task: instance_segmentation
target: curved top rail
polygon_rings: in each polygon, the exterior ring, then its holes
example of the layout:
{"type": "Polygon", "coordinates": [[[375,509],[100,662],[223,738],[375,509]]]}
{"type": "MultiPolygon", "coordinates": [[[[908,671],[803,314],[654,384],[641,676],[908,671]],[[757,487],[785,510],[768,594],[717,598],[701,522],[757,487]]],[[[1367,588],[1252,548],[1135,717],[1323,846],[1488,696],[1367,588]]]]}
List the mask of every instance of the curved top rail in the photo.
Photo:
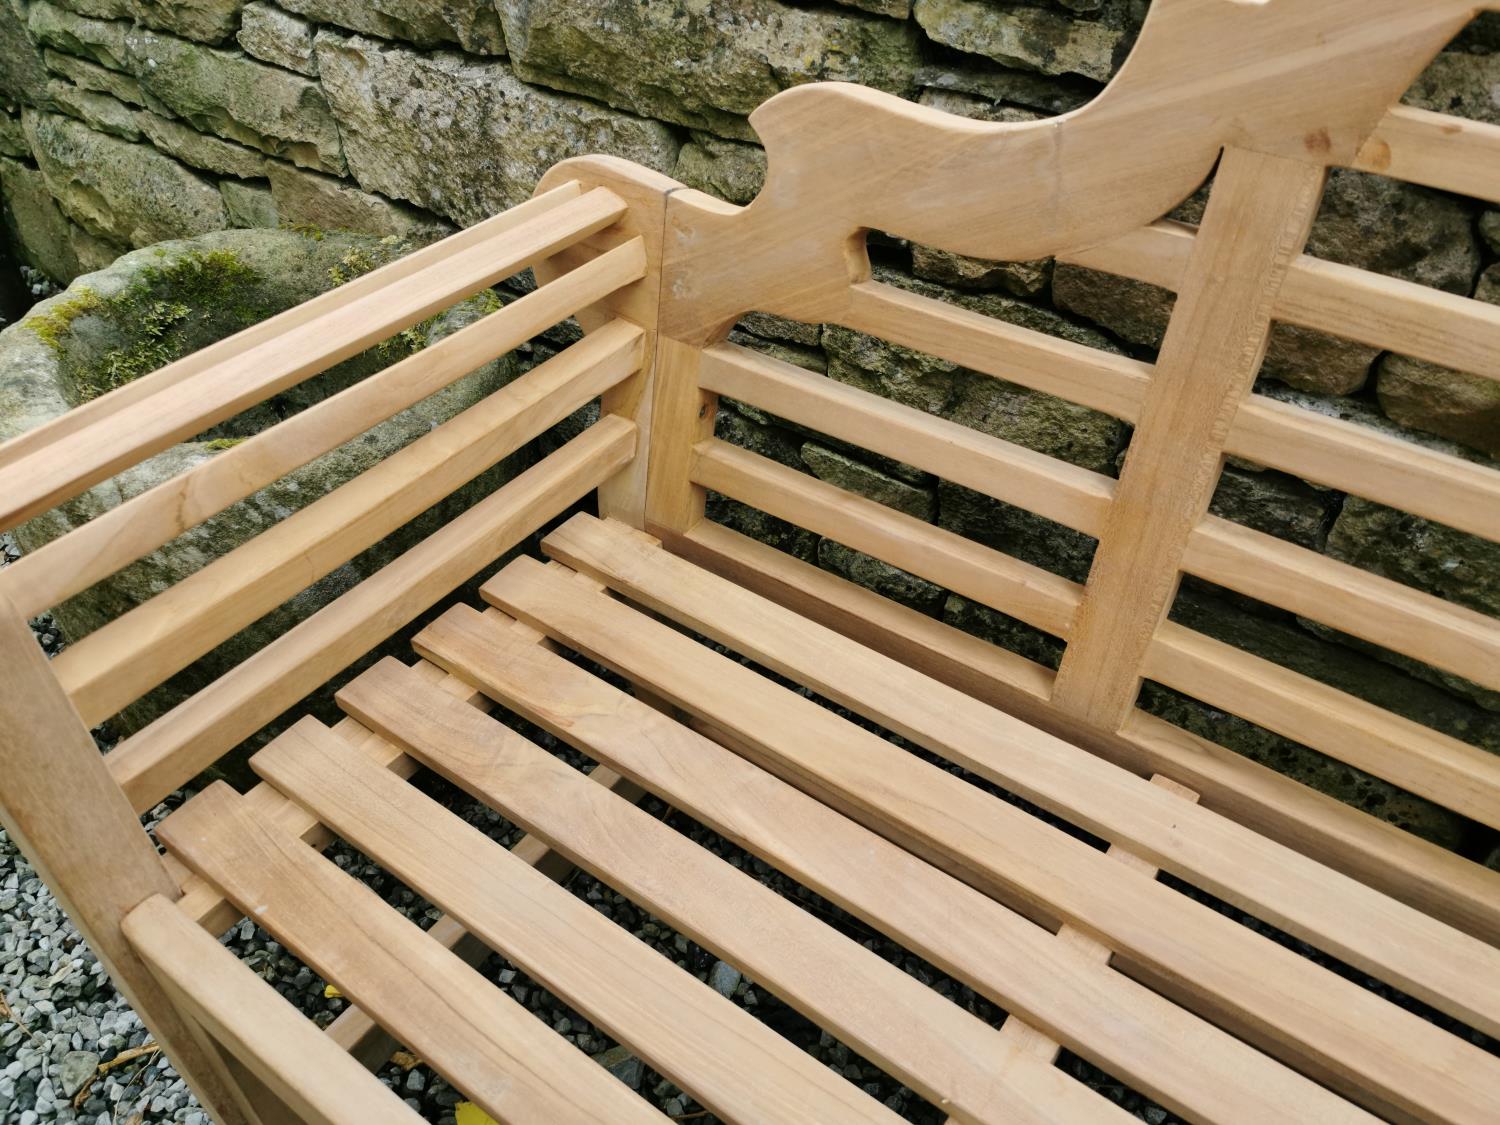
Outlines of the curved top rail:
{"type": "Polygon", "coordinates": [[[694,343],[713,337],[753,299],[762,310],[769,294],[806,315],[833,317],[843,290],[867,268],[858,239],[865,229],[878,229],[971,256],[1021,261],[1082,249],[1158,219],[1204,183],[1224,146],[1234,146],[1328,165],[1354,163],[1364,142],[1437,53],[1480,11],[1500,6],[1492,0],[1156,0],[1136,47],[1113,82],[1092,103],[1054,119],[1016,124],[978,123],[854,85],[829,83],[793,88],[769,100],[750,117],[768,152],[768,176],[762,193],[743,210],[714,204],[696,193],[680,191],[673,201],[676,252],[670,255],[676,321],[666,326],[669,334],[694,343]],[[733,277],[702,267],[709,258],[737,262],[733,277]]]}

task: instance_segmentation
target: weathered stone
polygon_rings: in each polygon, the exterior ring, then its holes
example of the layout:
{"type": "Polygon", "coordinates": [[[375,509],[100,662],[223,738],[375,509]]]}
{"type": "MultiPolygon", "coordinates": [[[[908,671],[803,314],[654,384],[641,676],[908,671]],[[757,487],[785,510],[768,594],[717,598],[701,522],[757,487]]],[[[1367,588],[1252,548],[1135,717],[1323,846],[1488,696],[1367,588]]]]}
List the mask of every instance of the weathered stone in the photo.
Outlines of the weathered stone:
{"type": "Polygon", "coordinates": [[[931,488],[920,488],[870,466],[839,451],[814,442],[807,442],[801,448],[801,460],[819,479],[924,521],[931,521],[936,513],[936,497],[931,488]]]}
{"type": "Polygon", "coordinates": [[[827,374],[827,357],[819,348],[809,347],[782,339],[769,339],[736,329],[729,334],[729,342],[752,349],[779,361],[803,368],[818,374],[827,374]]]}
{"type": "Polygon", "coordinates": [[[1059,665],[1063,650],[1061,641],[1014,618],[957,595],[949,595],[943,606],[942,617],[944,623],[1053,670],[1059,665]]]}
{"type": "Polygon", "coordinates": [[[29,159],[31,154],[19,116],[0,112],[0,156],[8,156],[29,159]]]}
{"type": "Polygon", "coordinates": [[[272,191],[266,182],[244,182],[227,178],[219,184],[231,226],[238,228],[261,228],[274,229],[281,226],[272,191]]]}
{"type": "Polygon", "coordinates": [[[1321,550],[1329,526],[1338,509],[1339,495],[1278,472],[1262,470],[1258,471],[1231,465],[1225,469],[1211,504],[1212,514],[1314,550],[1321,550]]]}
{"type": "Polygon", "coordinates": [[[0,189],[7,235],[20,260],[58,282],[66,283],[82,272],[70,235],[70,224],[53,199],[39,171],[13,160],[0,158],[0,189]]]}
{"type": "Polygon", "coordinates": [[[786,341],[813,348],[820,346],[822,329],[821,325],[804,323],[771,314],[757,312],[748,314],[739,321],[739,327],[747,332],[766,339],[786,341]]]}
{"type": "Polygon", "coordinates": [[[1405,95],[1405,103],[1421,108],[1500,125],[1500,55],[1446,50],[1436,58],[1405,95]]]}
{"type": "Polygon", "coordinates": [[[1046,115],[1030,108],[1009,105],[992,99],[969,93],[928,88],[922,91],[917,100],[920,104],[943,112],[976,120],[1003,123],[1023,123],[1043,119],[1046,115]]]}
{"type": "MultiPolygon", "coordinates": [[[[25,320],[0,334],[0,440],[57,416],[86,388],[118,369],[137,374],[327,290],[352,260],[377,264],[394,253],[384,240],[341,233],[312,239],[290,231],[227,231],[187,241],[161,244],[126,256],[105,272],[80,279],[70,291],[37,306],[25,320]]],[[[55,614],[65,636],[81,636],[286,517],[488,395],[514,376],[515,361],[504,357],[265,488],[66,604],[55,614]]],[[[482,475],[453,498],[318,582],[126,712],[119,727],[126,733],[261,647],[496,487],[531,459],[525,449],[482,475]]],[[[278,413],[246,414],[202,438],[173,447],[17,531],[22,550],[30,550],[174,474],[216,457],[229,439],[247,436],[278,413]]],[[[412,337],[395,349],[376,348],[317,377],[286,405],[296,410],[409,353],[412,337]]],[[[421,341],[436,340],[472,322],[490,308],[481,295],[423,325],[421,341]]]]}
{"type": "Polygon", "coordinates": [[[1479,226],[1481,235],[1488,249],[1493,253],[1500,254],[1500,211],[1489,210],[1482,215],[1479,226]]]}
{"type": "Polygon", "coordinates": [[[754,139],[743,117],[783,88],[816,80],[848,80],[903,95],[910,93],[918,60],[918,35],[913,25],[850,12],[789,7],[772,0],[699,0],[691,5],[665,0],[499,0],[506,39],[518,75],[525,80],[593,97],[622,109],[740,139],[754,139]]]}
{"type": "Polygon", "coordinates": [[[916,82],[921,89],[971,94],[997,104],[1011,104],[1035,110],[1047,115],[1055,115],[1077,109],[1098,95],[1098,84],[1076,76],[1045,76],[1021,71],[985,69],[949,66],[924,66],[917,71],[916,82]]]}
{"type": "Polygon", "coordinates": [[[85,90],[58,79],[50,79],[47,85],[49,98],[56,109],[78,119],[97,131],[134,142],[141,138],[141,132],[136,123],[136,112],[124,103],[108,95],[85,90]]]}
{"type": "Polygon", "coordinates": [[[65,1098],[72,1098],[92,1079],[97,1075],[100,1059],[96,1053],[80,1051],[69,1051],[63,1057],[58,1067],[57,1076],[57,1086],[65,1098]]]}
{"type": "Polygon", "coordinates": [[[101,19],[120,19],[131,20],[135,18],[135,0],[55,0],[58,6],[87,17],[101,19]]]}
{"type": "Polygon", "coordinates": [[[887,16],[898,19],[906,19],[911,15],[912,0],[834,0],[839,4],[879,15],[887,16]]]}
{"type": "Polygon", "coordinates": [[[139,82],[132,76],[48,48],[43,54],[45,65],[49,71],[62,77],[82,89],[108,95],[132,106],[145,107],[148,100],[139,82]]]}
{"type": "Polygon", "coordinates": [[[917,277],[959,289],[1003,290],[1019,297],[1034,297],[1045,292],[1051,284],[1054,264],[1051,259],[1021,262],[999,262],[982,260],[918,244],[912,244],[912,270],[917,277]]]}
{"type": "Polygon", "coordinates": [[[255,0],[244,7],[236,42],[249,54],[264,61],[313,77],[317,76],[317,65],[313,43],[315,28],[305,20],[274,5],[255,0]]]}
{"type": "Polygon", "coordinates": [[[668,173],[676,163],[678,144],[666,126],[628,116],[569,96],[536,90],[517,80],[506,64],[441,51],[426,55],[363,37],[347,37],[324,31],[316,37],[320,74],[340,127],[353,175],[363,189],[410,202],[467,226],[528,198],[540,176],[558,160],[582,153],[607,151],[668,173]]]}
{"type": "Polygon", "coordinates": [[[232,38],[239,23],[240,13],[244,0],[132,0],[133,14],[138,21],[146,26],[205,43],[218,44],[232,38]]]}
{"type": "Polygon", "coordinates": [[[1116,53],[1126,41],[1124,31],[1101,22],[1077,21],[1054,11],[1032,7],[998,7],[975,0],[915,0],[913,15],[932,40],[968,53],[984,55],[1004,64],[1053,75],[1075,74],[1106,82],[1113,72],[1116,53]]]}
{"type": "MultiPolygon", "coordinates": [[[[1381,361],[1376,390],[1385,413],[1400,424],[1446,437],[1500,458],[1500,382],[1404,356],[1390,354],[1381,361]]],[[[1478,299],[1500,305],[1500,266],[1492,266],[1482,277],[1475,295],[1478,299]]]]}
{"type": "Polygon", "coordinates": [[[136,29],[126,36],[127,62],[146,91],[195,128],[310,168],[340,174],[346,171],[337,128],[320,86],[309,79],[251,59],[239,52],[209,47],[171,36],[136,29]]]}
{"type": "Polygon", "coordinates": [[[824,538],[818,543],[817,560],[820,567],[892,600],[931,616],[938,616],[947,596],[946,591],[929,581],[893,566],[881,560],[846,547],[831,539],[824,538]]]}
{"type": "Polygon", "coordinates": [[[81,16],[43,0],[36,0],[29,9],[27,26],[33,39],[40,45],[65,54],[87,59],[111,70],[128,71],[126,39],[132,25],[124,21],[99,20],[81,16]]]}
{"type": "Polygon", "coordinates": [[[0,0],[0,80],[0,108],[25,104],[35,104],[43,95],[46,79],[40,47],[28,32],[26,8],[15,0],[0,0]]]}
{"type": "Polygon", "coordinates": [[[1022,508],[1002,502],[970,489],[944,481],[938,485],[938,526],[981,544],[1077,582],[1087,580],[1096,546],[1094,539],[1022,508]]]}
{"type": "Polygon", "coordinates": [[[594,1060],[632,1089],[639,1089],[644,1073],[644,1062],[626,1046],[617,1046],[593,1056],[594,1060]]]}
{"type": "Polygon", "coordinates": [[[337,179],[272,161],[268,170],[276,212],[282,224],[347,230],[380,235],[395,235],[421,244],[452,234],[453,228],[432,216],[361,190],[337,179]]]}
{"type": "Polygon", "coordinates": [[[70,118],[28,110],[23,116],[27,136],[48,189],[64,213],[93,234],[111,242],[139,247],[169,238],[189,236],[224,228],[229,221],[217,188],[147,144],[133,144],[95,132],[70,118]]]}
{"type": "Polygon", "coordinates": [[[353,31],[428,48],[454,43],[475,54],[501,55],[505,53],[505,41],[494,0],[445,0],[441,4],[428,0],[305,0],[280,0],[282,6],[300,14],[317,23],[330,24],[353,31]]]}
{"type": "Polygon", "coordinates": [[[673,176],[688,186],[710,193],[733,203],[748,204],[763,187],[767,167],[765,152],[759,146],[724,140],[702,132],[694,132],[690,141],[682,146],[673,176]]]}
{"type": "Polygon", "coordinates": [[[155,147],[191,166],[221,175],[250,179],[263,177],[269,160],[259,151],[200,132],[178,121],[165,118],[148,111],[140,111],[135,119],[140,129],[155,147]]]}

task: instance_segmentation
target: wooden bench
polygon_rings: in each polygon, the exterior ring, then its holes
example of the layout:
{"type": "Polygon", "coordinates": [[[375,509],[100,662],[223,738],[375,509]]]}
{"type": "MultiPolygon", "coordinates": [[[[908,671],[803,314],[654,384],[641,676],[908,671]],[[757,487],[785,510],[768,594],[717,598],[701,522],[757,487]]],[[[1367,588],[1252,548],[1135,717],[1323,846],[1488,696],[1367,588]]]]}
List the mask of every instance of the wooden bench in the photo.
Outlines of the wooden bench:
{"type": "Polygon", "coordinates": [[[732,965],[959,1122],[1127,1120],[1126,1113],[1054,1064],[1062,1048],[1193,1121],[1500,1121],[1500,876],[1137,709],[1148,678],[1490,826],[1500,826],[1500,758],[1166,619],[1187,573],[1500,691],[1500,622],[1206,513],[1228,455],[1500,540],[1500,473],[1252,392],[1273,322],[1290,323],[1500,379],[1500,308],[1303,255],[1330,167],[1353,167],[1500,203],[1500,129],[1398,106],[1408,84],[1485,3],[1457,0],[1157,0],[1134,56],[1095,104],[1051,122],[978,125],[853,86],[817,85],[782,93],[752,117],[770,156],[766,189],[748,208],[730,207],[621,160],[586,156],[554,168],[531,201],[126,386],[0,448],[0,525],[13,526],[503,278],[533,268],[541,286],[458,333],[102,515],[0,572],[0,812],[157,1039],[219,1122],[376,1122],[415,1116],[367,1071],[403,1043],[500,1122],[652,1122],[662,1115],[471,967],[495,949],[726,1122],[890,1122],[896,1114],[558,885],[580,867],[732,965]],[[573,315],[583,339],[380,464],[48,660],[26,622],[324,452],[573,315]],[[1119,480],[1078,468],[725,342],[747,311],[842,325],[1122,418],[1135,429],[1119,480]],[[863,239],[871,228],[980,258],[1064,260],[1174,289],[1178,301],[1155,365],[1058,340],[873,281],[863,239]],[[1091,575],[1082,586],[715,438],[719,395],[1026,509],[1099,540],[1091,575]],[[88,730],[594,399],[600,420],[355,588],[100,757],[88,730]],[[703,518],[708,489],[878,558],[1067,642],[1055,673],[703,518]],[[994,1027],[639,808],[650,792],[1007,1012],[994,1027]],[[338,690],[339,722],[302,717],[254,754],[255,788],[206,787],[147,835],[137,818],[480,573],[482,603],[455,603],[415,633],[415,654],[376,662],[338,690]],[[249,916],[353,1002],[325,1033],[306,1020],[211,936],[249,916]],[[424,932],[319,852],[338,837],[445,912],[424,932]],[[436,773],[529,833],[509,852],[408,781],[436,773]],[[587,776],[516,732],[513,714],[598,763],[587,776]],[[1214,175],[1199,228],[1160,219],[1214,175]],[[494,565],[541,528],[545,556],[494,565]]]}

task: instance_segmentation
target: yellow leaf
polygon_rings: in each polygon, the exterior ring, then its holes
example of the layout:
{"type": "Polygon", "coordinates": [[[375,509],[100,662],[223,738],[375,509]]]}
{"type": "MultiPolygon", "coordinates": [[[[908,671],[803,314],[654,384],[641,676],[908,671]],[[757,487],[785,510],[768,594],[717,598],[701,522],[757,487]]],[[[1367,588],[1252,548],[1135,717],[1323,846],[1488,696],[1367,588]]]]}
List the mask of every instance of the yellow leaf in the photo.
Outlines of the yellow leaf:
{"type": "Polygon", "coordinates": [[[455,1108],[457,1125],[498,1125],[498,1123],[480,1108],[472,1103],[468,1102],[459,1102],[455,1108]]]}
{"type": "Polygon", "coordinates": [[[323,991],[324,999],[337,999],[342,998],[343,994],[334,984],[326,984],[323,991]]]}
{"type": "Polygon", "coordinates": [[[412,1053],[402,1050],[396,1050],[389,1061],[405,1071],[409,1071],[420,1064],[420,1059],[412,1053]]]}

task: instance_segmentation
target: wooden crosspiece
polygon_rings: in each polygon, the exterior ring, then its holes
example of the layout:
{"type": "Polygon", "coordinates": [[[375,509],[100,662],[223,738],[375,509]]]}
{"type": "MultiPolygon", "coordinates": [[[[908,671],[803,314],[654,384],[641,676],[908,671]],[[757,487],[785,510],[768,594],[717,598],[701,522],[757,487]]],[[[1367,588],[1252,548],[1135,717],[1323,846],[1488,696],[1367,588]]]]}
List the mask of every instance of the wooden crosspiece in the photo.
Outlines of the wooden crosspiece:
{"type": "Polygon", "coordinates": [[[1468,0],[1158,0],[1118,80],[1089,106],[1051,121],[981,125],[857,87],[815,83],[772,98],[752,119],[769,152],[766,188],[747,208],[729,206],[620,159],[580,156],[549,171],[533,200],[86,404],[0,447],[0,526],[21,522],[500,280],[531,268],[539,286],[466,328],[97,517],[0,572],[0,815],[217,1122],[409,1122],[412,1111],[368,1073],[401,1044],[497,1119],[522,1123],[661,1121],[663,1117],[474,968],[499,952],[726,1122],[894,1122],[894,1112],[600,914],[562,885],[579,869],[655,915],[958,1122],[1124,1122],[1125,1112],[1054,1065],[1064,1048],[1188,1121],[1493,1121],[1500,1117],[1500,1061],[1473,1040],[1500,1036],[1500,876],[1137,708],[1146,679],[1275,732],[1489,827],[1500,827],[1500,757],[1168,619],[1182,575],[1192,575],[1493,690],[1500,690],[1500,621],[1207,513],[1226,458],[1238,458],[1500,541],[1500,472],[1253,392],[1271,325],[1284,322],[1500,380],[1500,309],[1309,256],[1304,245],[1330,169],[1346,166],[1500,203],[1500,128],[1399,106],[1410,81],[1485,3],[1468,0]],[[25,622],[569,317],[583,337],[462,414],[48,660],[25,622]],[[839,325],[1121,419],[1134,433],[1117,480],[728,343],[729,327],[751,310],[839,325]],[[1153,364],[1054,338],[874,281],[863,239],[869,228],[983,258],[1056,258],[1175,291],[1166,344],[1153,364]],[[720,396],[1035,514],[1099,541],[1089,579],[1081,584],[834,486],[715,436],[720,396]],[[87,731],[489,468],[597,402],[598,419],[399,557],[100,757],[87,731]],[[1063,641],[1055,671],[704,518],[709,490],[900,568],[1063,641]],[[1009,1014],[996,1029],[638,805],[650,794],[1009,1014]],[[351,1001],[322,1033],[209,935],[251,916],[351,1001]],[[293,716],[254,745],[255,786],[203,788],[149,836],[136,818],[330,682],[342,719],[293,716]],[[442,911],[423,931],[319,853],[336,839],[358,848],[442,911]],[[432,772],[525,831],[508,851],[410,782],[432,772]],[[586,776],[518,731],[535,728],[596,763],[586,776]],[[1162,219],[1213,175],[1201,226],[1162,219]],[[358,663],[409,626],[412,653],[358,663]],[[1184,883],[1260,924],[1247,926],[1178,887],[1184,883]],[[1392,988],[1445,1016],[1433,1021],[1387,998],[1392,988]],[[1268,925],[1324,954],[1309,958],[1263,933],[1268,925]],[[478,578],[483,608],[456,594],[478,578]]]}

